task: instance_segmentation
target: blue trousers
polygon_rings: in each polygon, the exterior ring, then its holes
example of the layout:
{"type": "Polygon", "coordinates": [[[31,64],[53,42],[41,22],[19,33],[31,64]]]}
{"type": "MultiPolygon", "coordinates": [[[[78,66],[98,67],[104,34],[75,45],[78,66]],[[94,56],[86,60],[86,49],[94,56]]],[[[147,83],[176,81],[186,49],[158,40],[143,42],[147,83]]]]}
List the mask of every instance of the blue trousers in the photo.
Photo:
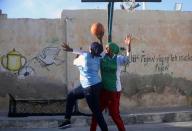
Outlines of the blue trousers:
{"type": "Polygon", "coordinates": [[[90,109],[96,118],[97,121],[102,131],[108,131],[108,129],[107,125],[105,121],[102,113],[99,106],[99,98],[100,92],[102,85],[103,84],[99,83],[92,86],[85,88],[84,89],[81,85],[69,92],[67,96],[66,111],[65,119],[70,119],[73,111],[73,109],[77,100],[80,99],[85,98],[90,109]]]}

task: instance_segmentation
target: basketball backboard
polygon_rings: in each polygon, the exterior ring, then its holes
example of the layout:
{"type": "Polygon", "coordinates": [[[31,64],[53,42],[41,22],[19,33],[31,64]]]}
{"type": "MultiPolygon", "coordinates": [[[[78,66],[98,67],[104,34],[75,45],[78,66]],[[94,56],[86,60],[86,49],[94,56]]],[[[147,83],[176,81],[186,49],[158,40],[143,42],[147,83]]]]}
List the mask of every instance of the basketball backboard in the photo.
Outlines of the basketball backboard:
{"type": "MultiPolygon", "coordinates": [[[[126,2],[130,1],[130,2],[133,0],[81,0],[81,2],[126,2]]],[[[161,0],[135,0],[135,2],[161,2],[161,0]]]]}

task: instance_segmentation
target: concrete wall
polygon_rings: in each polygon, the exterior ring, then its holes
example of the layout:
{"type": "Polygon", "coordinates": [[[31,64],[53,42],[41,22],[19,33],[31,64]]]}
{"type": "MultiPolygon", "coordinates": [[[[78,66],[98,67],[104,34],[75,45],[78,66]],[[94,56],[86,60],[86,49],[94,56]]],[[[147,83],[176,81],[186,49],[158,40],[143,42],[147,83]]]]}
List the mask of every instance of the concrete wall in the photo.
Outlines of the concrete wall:
{"type": "MultiPolygon", "coordinates": [[[[192,104],[192,75],[191,71],[192,65],[192,12],[171,12],[149,11],[126,12],[117,10],[114,14],[113,31],[113,41],[123,47],[123,39],[127,33],[131,33],[133,37],[132,46],[131,58],[132,63],[123,68],[121,77],[123,89],[121,100],[121,112],[127,112],[130,108],[143,107],[165,107],[184,106],[192,104]]],[[[61,51],[56,55],[53,49],[61,49],[59,44],[63,41],[68,42],[72,48],[82,48],[88,51],[88,47],[91,42],[96,40],[89,32],[91,24],[97,21],[102,22],[106,29],[103,43],[107,43],[107,10],[74,10],[76,11],[63,10],[61,19],[0,19],[0,50],[1,62],[7,60],[2,56],[6,56],[13,48],[27,59],[27,63],[22,65],[20,69],[13,72],[0,65],[0,111],[7,110],[8,104],[8,100],[7,93],[10,93],[19,98],[57,98],[64,97],[67,91],[66,84],[69,91],[79,84],[79,73],[77,68],[72,65],[75,55],[61,51]]],[[[80,105],[82,110],[87,110],[87,106],[83,100],[80,105]]]]}
{"type": "MultiPolygon", "coordinates": [[[[53,49],[60,50],[60,45],[63,38],[64,31],[63,22],[59,19],[0,19],[0,50],[1,62],[6,61],[7,55],[14,48],[20,55],[26,59],[26,64],[21,66],[21,70],[11,71],[3,67],[2,62],[0,68],[0,99],[0,110],[7,110],[8,101],[7,94],[10,93],[14,96],[20,98],[32,99],[55,98],[61,98],[65,97],[66,93],[65,60],[65,54],[61,51],[54,58],[58,59],[52,62],[53,57],[52,57],[55,53],[53,49]],[[40,58],[44,59],[43,62],[40,58]]],[[[13,59],[15,57],[10,57],[13,59]]]]}
{"type": "MultiPolygon", "coordinates": [[[[122,82],[123,90],[121,102],[121,110],[126,112],[129,108],[142,107],[167,107],[191,105],[192,87],[192,75],[191,71],[192,65],[192,12],[178,12],[146,11],[129,12],[116,10],[114,14],[113,29],[113,41],[117,43],[121,46],[123,46],[123,40],[126,34],[131,33],[133,37],[131,59],[132,63],[124,68],[121,78],[122,82]]],[[[68,17],[72,18],[67,27],[68,29],[68,43],[75,48],[83,47],[83,49],[88,49],[89,44],[95,39],[90,34],[90,27],[92,23],[98,21],[104,24],[105,28],[107,29],[107,10],[84,10],[70,11],[64,10],[62,13],[62,20],[68,17]]],[[[78,72],[76,68],[72,66],[72,61],[75,55],[68,55],[68,72],[68,80],[69,87],[73,87],[78,79],[78,72]]],[[[107,31],[106,32],[104,38],[104,43],[107,43],[107,31]]]]}

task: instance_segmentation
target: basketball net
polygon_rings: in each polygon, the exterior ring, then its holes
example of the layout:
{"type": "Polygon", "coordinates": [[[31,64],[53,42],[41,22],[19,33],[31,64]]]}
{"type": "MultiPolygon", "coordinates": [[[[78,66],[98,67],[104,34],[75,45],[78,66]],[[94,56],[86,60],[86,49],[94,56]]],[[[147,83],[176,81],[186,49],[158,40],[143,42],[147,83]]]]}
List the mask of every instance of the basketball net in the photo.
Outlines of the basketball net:
{"type": "Polygon", "coordinates": [[[121,7],[121,9],[126,10],[133,11],[135,8],[134,7],[136,3],[135,4],[135,0],[123,0],[122,4],[120,5],[121,7]],[[126,7],[126,8],[125,9],[125,7],[126,7]]]}

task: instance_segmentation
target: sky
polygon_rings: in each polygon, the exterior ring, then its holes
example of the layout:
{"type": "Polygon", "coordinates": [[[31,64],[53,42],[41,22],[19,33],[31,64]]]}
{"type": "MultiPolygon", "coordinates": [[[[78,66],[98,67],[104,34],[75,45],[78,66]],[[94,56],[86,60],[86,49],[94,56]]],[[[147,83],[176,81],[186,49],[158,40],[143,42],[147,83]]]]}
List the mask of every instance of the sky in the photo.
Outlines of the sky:
{"type": "MultiPolygon", "coordinates": [[[[2,11],[2,13],[8,14],[8,18],[60,18],[62,10],[67,10],[86,9],[107,9],[107,2],[86,2],[82,3],[81,0],[0,0],[0,8],[2,11]]],[[[149,10],[168,10],[173,11],[175,6],[175,3],[182,3],[182,11],[192,11],[192,0],[162,0],[162,2],[158,3],[146,3],[146,9],[149,10]]],[[[120,2],[116,2],[115,5],[115,9],[120,9],[120,4],[123,4],[120,2]]],[[[141,10],[142,8],[141,6],[137,8],[137,10],[141,10]]]]}

